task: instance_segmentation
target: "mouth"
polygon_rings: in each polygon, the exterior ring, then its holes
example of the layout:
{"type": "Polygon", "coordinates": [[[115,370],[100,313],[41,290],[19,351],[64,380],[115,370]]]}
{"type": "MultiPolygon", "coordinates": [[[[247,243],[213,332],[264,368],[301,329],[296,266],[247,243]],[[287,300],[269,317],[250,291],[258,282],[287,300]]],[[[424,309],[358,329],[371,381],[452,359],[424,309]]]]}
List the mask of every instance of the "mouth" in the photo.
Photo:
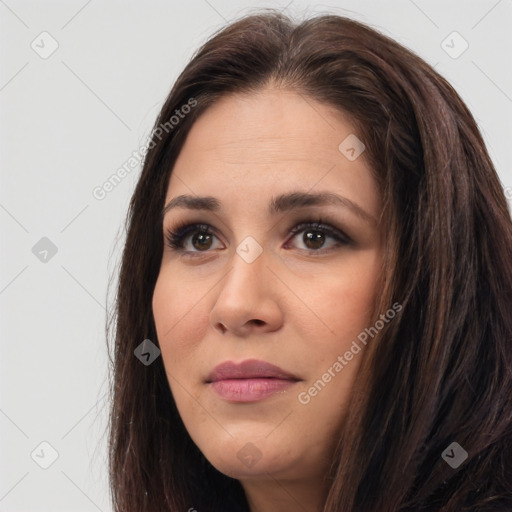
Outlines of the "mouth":
{"type": "Polygon", "coordinates": [[[263,361],[251,359],[238,363],[227,361],[217,366],[210,374],[205,381],[215,393],[225,400],[233,402],[253,402],[262,400],[275,394],[286,390],[301,380],[297,377],[272,364],[263,361]]]}

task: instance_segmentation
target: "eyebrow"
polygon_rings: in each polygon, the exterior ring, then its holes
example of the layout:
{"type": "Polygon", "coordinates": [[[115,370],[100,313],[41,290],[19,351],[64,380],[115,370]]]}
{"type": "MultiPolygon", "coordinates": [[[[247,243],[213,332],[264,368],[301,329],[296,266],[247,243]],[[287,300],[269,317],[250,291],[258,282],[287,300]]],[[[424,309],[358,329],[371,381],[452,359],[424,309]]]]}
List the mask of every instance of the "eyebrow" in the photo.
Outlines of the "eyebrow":
{"type": "MultiPolygon", "coordinates": [[[[377,220],[356,203],[345,197],[329,192],[312,193],[306,192],[295,191],[290,193],[280,195],[271,199],[268,210],[270,215],[275,215],[281,212],[285,212],[311,206],[337,205],[342,206],[347,208],[364,221],[376,224],[377,220]]],[[[217,198],[210,196],[203,196],[181,195],[169,201],[162,211],[162,217],[171,210],[177,208],[183,208],[195,210],[203,210],[217,212],[222,209],[222,204],[217,198]]]]}

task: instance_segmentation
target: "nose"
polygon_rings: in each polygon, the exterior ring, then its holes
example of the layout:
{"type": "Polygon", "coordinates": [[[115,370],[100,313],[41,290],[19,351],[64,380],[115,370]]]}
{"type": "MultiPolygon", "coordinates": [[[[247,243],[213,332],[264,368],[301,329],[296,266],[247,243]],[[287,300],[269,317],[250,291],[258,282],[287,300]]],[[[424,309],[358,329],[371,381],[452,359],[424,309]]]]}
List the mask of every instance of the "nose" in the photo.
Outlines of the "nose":
{"type": "Polygon", "coordinates": [[[273,273],[267,266],[267,259],[264,251],[257,259],[249,263],[242,258],[238,253],[234,253],[231,262],[231,267],[224,276],[216,288],[217,292],[216,300],[210,314],[210,323],[215,330],[224,335],[230,333],[240,337],[246,337],[253,333],[271,332],[279,329],[282,324],[283,315],[279,304],[277,287],[278,283],[273,273]]]}

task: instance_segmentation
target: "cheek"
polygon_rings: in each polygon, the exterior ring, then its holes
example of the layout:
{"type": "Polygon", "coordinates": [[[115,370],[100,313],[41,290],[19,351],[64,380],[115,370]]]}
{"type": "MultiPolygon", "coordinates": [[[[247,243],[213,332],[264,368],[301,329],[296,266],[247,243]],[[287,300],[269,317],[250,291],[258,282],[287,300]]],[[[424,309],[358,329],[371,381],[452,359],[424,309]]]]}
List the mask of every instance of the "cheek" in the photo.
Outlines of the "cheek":
{"type": "Polygon", "coordinates": [[[297,295],[300,298],[304,297],[304,302],[309,308],[304,310],[305,315],[297,315],[297,321],[302,322],[303,332],[314,331],[320,336],[324,335],[339,347],[340,341],[351,339],[364,329],[370,322],[377,291],[380,261],[375,251],[364,251],[356,254],[328,272],[309,281],[305,279],[301,280],[297,295]]]}
{"type": "Polygon", "coordinates": [[[159,343],[166,368],[176,370],[181,366],[185,366],[186,361],[191,357],[204,335],[208,325],[209,314],[205,311],[204,291],[200,290],[194,295],[194,286],[186,286],[174,277],[166,277],[165,272],[161,272],[155,286],[152,303],[154,319],[159,343]]]}

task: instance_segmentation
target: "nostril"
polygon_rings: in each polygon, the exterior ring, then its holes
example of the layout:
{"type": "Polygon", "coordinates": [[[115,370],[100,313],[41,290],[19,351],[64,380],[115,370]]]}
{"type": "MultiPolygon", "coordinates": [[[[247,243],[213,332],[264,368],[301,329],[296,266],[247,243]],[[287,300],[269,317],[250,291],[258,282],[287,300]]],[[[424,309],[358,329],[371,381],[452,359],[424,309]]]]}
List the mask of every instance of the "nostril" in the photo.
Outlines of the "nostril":
{"type": "Polygon", "coordinates": [[[227,330],[227,329],[223,324],[219,322],[217,325],[217,326],[222,333],[223,335],[227,330]]]}

